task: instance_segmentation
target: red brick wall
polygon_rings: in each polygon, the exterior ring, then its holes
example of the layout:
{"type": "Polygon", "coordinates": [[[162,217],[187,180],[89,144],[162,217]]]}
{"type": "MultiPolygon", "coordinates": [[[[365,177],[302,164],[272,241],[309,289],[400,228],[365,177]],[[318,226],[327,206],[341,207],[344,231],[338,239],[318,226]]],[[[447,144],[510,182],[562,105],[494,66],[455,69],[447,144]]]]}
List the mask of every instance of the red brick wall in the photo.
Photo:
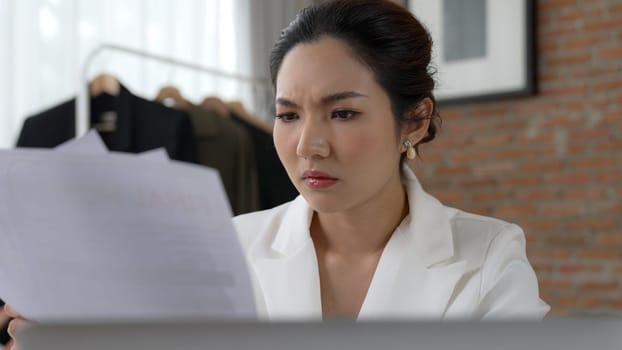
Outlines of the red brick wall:
{"type": "Polygon", "coordinates": [[[538,96],[442,107],[441,112],[444,123],[441,135],[432,143],[421,147],[423,159],[414,166],[426,189],[449,205],[469,211],[498,217],[522,225],[528,238],[528,255],[538,274],[543,299],[553,306],[551,315],[622,314],[622,0],[537,0],[538,79],[538,96]]]}

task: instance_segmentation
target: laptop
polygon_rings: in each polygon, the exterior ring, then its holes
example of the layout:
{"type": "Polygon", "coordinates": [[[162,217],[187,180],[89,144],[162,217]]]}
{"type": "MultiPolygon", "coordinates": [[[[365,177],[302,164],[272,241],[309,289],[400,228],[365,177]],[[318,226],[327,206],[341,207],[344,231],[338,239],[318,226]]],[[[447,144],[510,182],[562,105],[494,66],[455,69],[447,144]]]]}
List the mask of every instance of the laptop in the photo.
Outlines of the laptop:
{"type": "Polygon", "coordinates": [[[108,350],[112,349],[187,350],[223,350],[242,349],[265,350],[295,349],[300,350],[334,349],[345,350],[387,349],[466,350],[533,350],[540,349],[563,350],[622,350],[622,319],[603,319],[552,319],[541,322],[438,323],[414,322],[344,322],[303,323],[209,322],[86,324],[51,324],[34,326],[26,330],[20,339],[20,350],[108,350]]]}

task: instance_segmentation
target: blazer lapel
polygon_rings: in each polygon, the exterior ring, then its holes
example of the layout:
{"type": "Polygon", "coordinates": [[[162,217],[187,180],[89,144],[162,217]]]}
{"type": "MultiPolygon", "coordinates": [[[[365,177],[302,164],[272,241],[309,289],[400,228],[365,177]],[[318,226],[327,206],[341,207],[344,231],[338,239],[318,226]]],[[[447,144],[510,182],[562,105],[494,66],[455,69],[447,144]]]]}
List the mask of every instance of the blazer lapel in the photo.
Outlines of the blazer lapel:
{"type": "Polygon", "coordinates": [[[405,318],[414,318],[428,320],[442,320],[450,304],[450,300],[455,291],[456,286],[461,277],[464,275],[466,263],[465,261],[458,261],[446,265],[413,270],[415,270],[411,277],[404,280],[401,286],[396,289],[398,296],[393,300],[400,300],[401,307],[400,310],[405,318]]]}
{"type": "Polygon", "coordinates": [[[373,278],[365,301],[359,315],[359,319],[388,318],[412,318],[432,320],[441,320],[450,303],[456,287],[466,269],[466,261],[455,261],[450,215],[445,207],[437,200],[425,192],[410,169],[405,167],[404,172],[407,180],[410,214],[401,224],[391,238],[382,255],[373,278]]]}
{"type": "Polygon", "coordinates": [[[252,265],[263,293],[267,311],[270,319],[299,319],[303,318],[316,319],[321,319],[322,315],[319,279],[319,274],[314,246],[309,233],[309,226],[312,211],[300,195],[287,210],[270,248],[270,254],[260,253],[255,256],[251,253],[252,265]]]}
{"type": "MultiPolygon", "coordinates": [[[[451,222],[451,212],[434,198],[425,192],[410,169],[405,169],[411,215],[404,219],[392,236],[382,254],[358,317],[361,320],[380,318],[400,318],[438,320],[442,319],[451,301],[460,280],[465,274],[466,262],[455,260],[451,222]]],[[[315,250],[308,229],[313,212],[300,195],[287,210],[279,224],[277,219],[276,234],[271,242],[251,248],[249,256],[263,294],[268,315],[272,319],[322,319],[322,314],[319,275],[315,250]]]]}

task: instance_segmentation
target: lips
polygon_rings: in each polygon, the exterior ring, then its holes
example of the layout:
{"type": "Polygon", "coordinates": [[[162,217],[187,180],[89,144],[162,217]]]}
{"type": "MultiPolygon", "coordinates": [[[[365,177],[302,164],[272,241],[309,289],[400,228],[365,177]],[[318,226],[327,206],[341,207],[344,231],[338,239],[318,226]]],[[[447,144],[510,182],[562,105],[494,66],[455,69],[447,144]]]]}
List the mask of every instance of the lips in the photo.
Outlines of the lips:
{"type": "Polygon", "coordinates": [[[308,170],[303,173],[302,178],[303,182],[311,189],[321,189],[330,187],[337,183],[338,179],[326,173],[320,171],[314,170],[308,170]]]}

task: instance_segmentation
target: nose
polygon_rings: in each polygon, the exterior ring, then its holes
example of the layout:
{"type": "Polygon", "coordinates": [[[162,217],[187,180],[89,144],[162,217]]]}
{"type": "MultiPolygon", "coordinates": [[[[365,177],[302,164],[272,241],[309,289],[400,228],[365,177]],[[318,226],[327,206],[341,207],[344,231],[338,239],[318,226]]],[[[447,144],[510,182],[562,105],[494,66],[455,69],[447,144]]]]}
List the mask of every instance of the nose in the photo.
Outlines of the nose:
{"type": "Polygon", "coordinates": [[[328,157],[330,154],[330,146],[328,140],[328,133],[324,126],[320,123],[316,121],[306,121],[301,128],[296,153],[300,157],[306,159],[315,157],[324,158],[328,157]]]}

